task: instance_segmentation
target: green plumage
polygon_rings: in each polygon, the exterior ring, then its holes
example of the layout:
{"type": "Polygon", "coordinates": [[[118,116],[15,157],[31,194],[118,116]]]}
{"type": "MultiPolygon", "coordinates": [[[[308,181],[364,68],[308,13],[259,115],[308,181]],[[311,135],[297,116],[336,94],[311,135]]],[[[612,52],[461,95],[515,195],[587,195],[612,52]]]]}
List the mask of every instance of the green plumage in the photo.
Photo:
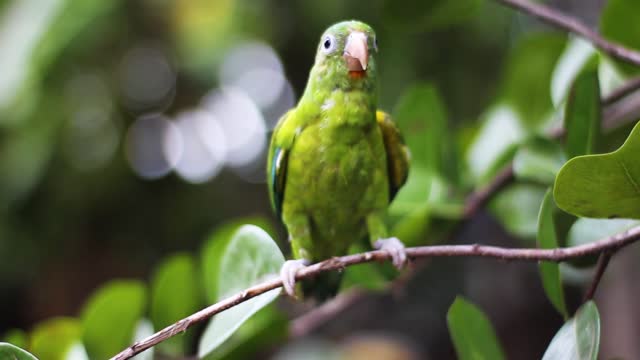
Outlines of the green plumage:
{"type": "MultiPolygon", "coordinates": [[[[322,37],[306,89],[296,108],[289,111],[280,119],[271,139],[267,172],[272,205],[288,229],[294,258],[315,261],[345,254],[352,243],[368,235],[372,242],[387,236],[383,216],[392,197],[406,179],[408,171],[408,152],[401,140],[400,134],[388,115],[377,110],[377,77],[376,60],[377,46],[373,30],[367,24],[351,21],[337,24],[329,28],[322,37]],[[353,31],[365,33],[368,50],[368,65],[363,73],[351,73],[343,54],[348,35],[353,31]],[[327,51],[327,39],[331,40],[334,51],[327,51]]],[[[328,275],[330,292],[337,290],[339,277],[328,275]]]]}

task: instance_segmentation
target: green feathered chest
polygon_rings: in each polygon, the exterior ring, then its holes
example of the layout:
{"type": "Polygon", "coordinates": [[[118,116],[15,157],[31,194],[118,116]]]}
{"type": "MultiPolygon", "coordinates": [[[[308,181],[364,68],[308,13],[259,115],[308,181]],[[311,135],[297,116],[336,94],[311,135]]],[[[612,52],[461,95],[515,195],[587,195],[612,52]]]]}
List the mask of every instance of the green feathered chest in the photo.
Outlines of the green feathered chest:
{"type": "MultiPolygon", "coordinates": [[[[297,136],[289,157],[284,211],[302,211],[308,214],[312,221],[314,242],[331,241],[333,245],[347,246],[352,241],[364,235],[363,218],[373,210],[386,208],[388,196],[388,183],[386,167],[386,155],[382,135],[375,118],[375,108],[366,97],[359,98],[351,94],[336,94],[325,101],[315,121],[306,126],[297,136]]],[[[334,252],[337,249],[326,249],[334,252]]]]}

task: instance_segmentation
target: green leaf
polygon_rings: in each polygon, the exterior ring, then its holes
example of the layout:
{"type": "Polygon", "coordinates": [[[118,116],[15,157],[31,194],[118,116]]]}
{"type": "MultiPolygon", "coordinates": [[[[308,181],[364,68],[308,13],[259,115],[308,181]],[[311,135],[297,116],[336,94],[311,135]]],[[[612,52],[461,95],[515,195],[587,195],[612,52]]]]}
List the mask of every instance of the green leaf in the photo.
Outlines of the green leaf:
{"type": "Polygon", "coordinates": [[[31,336],[30,349],[33,354],[42,359],[53,360],[64,360],[68,358],[68,355],[73,346],[79,344],[81,336],[81,325],[79,320],[71,318],[53,318],[37,325],[33,330],[31,336]]]}
{"type": "Polygon", "coordinates": [[[447,315],[447,321],[450,335],[452,339],[459,360],[495,360],[504,359],[505,356],[496,336],[493,327],[484,313],[474,305],[461,297],[457,297],[449,309],[447,315]]]}
{"type": "Polygon", "coordinates": [[[500,104],[488,110],[486,114],[482,116],[483,120],[483,124],[475,136],[467,149],[466,158],[467,164],[471,174],[475,178],[476,182],[484,183],[489,181],[511,158],[515,152],[516,146],[526,138],[527,133],[523,126],[519,115],[512,106],[505,104],[500,104]]]}
{"type": "Polygon", "coordinates": [[[627,218],[640,219],[640,157],[640,122],[634,128],[624,144],[617,150],[611,153],[594,155],[578,156],[568,161],[562,168],[556,178],[554,192],[555,201],[559,207],[568,212],[579,216],[597,218],[627,218]]]}
{"type": "Polygon", "coordinates": [[[564,127],[567,133],[566,138],[566,149],[567,157],[571,158],[582,155],[586,155],[594,153],[601,135],[601,112],[600,89],[597,70],[596,66],[594,65],[578,76],[571,88],[565,110],[564,127]]]}
{"type": "Polygon", "coordinates": [[[12,329],[5,333],[0,341],[1,342],[6,342],[22,348],[27,348],[29,344],[29,338],[26,332],[20,329],[12,329]]]}
{"type": "Polygon", "coordinates": [[[600,336],[600,320],[597,308],[593,300],[582,305],[573,318],[567,321],[557,333],[552,340],[543,357],[543,360],[596,360],[598,356],[600,336]]]}
{"type": "MultiPolygon", "coordinates": [[[[8,4],[5,13],[13,13],[16,18],[10,22],[6,22],[1,34],[3,38],[12,39],[12,51],[7,52],[0,61],[0,66],[8,75],[0,86],[0,113],[9,109],[14,106],[20,107],[13,114],[20,112],[24,114],[25,108],[31,108],[36,101],[41,80],[48,75],[46,70],[63,49],[90,24],[113,8],[117,1],[108,1],[92,0],[80,1],[64,0],[43,2],[39,0],[16,0],[8,4]]],[[[0,117],[0,125],[3,121],[16,120],[12,116],[0,117]]]]}
{"type": "MultiPolygon", "coordinates": [[[[157,269],[151,282],[151,293],[150,316],[155,328],[161,329],[193,313],[203,304],[201,284],[194,259],[189,254],[179,254],[166,259],[157,269]]],[[[161,351],[174,355],[181,355],[187,350],[188,338],[185,334],[175,336],[159,345],[161,351]]]]}
{"type": "Polygon", "coordinates": [[[591,243],[616,234],[621,233],[633,227],[640,225],[640,221],[628,219],[602,219],[580,218],[573,225],[570,229],[567,238],[567,246],[577,246],[591,243]]]}
{"type": "Polygon", "coordinates": [[[545,188],[540,186],[530,184],[516,183],[501,191],[489,205],[490,212],[495,215],[507,231],[519,237],[527,239],[534,239],[537,233],[537,218],[541,204],[545,194],[545,188]]]}
{"type": "Polygon", "coordinates": [[[419,32],[439,29],[444,28],[465,22],[476,14],[482,3],[482,0],[433,0],[431,1],[418,2],[409,7],[395,1],[385,1],[383,7],[381,14],[384,14],[386,24],[392,24],[394,29],[406,32],[419,32]]]}
{"type": "Polygon", "coordinates": [[[566,159],[560,146],[555,142],[542,138],[536,137],[521,146],[516,153],[513,161],[513,165],[515,176],[520,180],[529,180],[538,182],[549,185],[554,183],[556,174],[565,162],[566,159]]]}
{"type": "Polygon", "coordinates": [[[91,359],[105,359],[109,358],[131,344],[136,327],[144,312],[146,301],[146,288],[141,282],[120,280],[108,283],[95,292],[84,307],[81,316],[83,329],[82,340],[91,359]]]}
{"type": "Polygon", "coordinates": [[[417,164],[410,169],[409,176],[405,185],[400,190],[391,204],[389,210],[389,214],[393,216],[404,216],[413,212],[428,202],[430,195],[430,189],[432,177],[427,169],[417,164]]]}
{"type": "Polygon", "coordinates": [[[394,117],[404,137],[405,141],[411,152],[412,167],[417,166],[423,167],[433,174],[438,174],[450,180],[454,180],[457,174],[455,153],[447,125],[447,116],[445,107],[437,90],[432,84],[422,83],[413,86],[404,92],[394,109],[394,117]]]}
{"type": "Polygon", "coordinates": [[[595,59],[598,60],[598,55],[595,49],[590,42],[578,37],[570,37],[562,54],[559,58],[555,66],[551,81],[551,95],[554,106],[559,107],[565,101],[571,87],[575,80],[585,67],[595,59]]]}
{"type": "Polygon", "coordinates": [[[267,230],[270,235],[274,233],[270,224],[266,219],[259,217],[252,217],[235,220],[218,227],[208,238],[205,243],[201,252],[202,279],[204,283],[205,299],[208,303],[215,303],[219,297],[218,290],[218,283],[220,266],[219,261],[223,258],[219,255],[227,245],[232,236],[239,228],[245,224],[251,224],[267,230]]]}
{"type": "Polygon", "coordinates": [[[4,342],[0,342],[0,359],[21,360],[38,360],[37,358],[26,351],[14,345],[4,342]]]}
{"type": "Polygon", "coordinates": [[[565,45],[565,37],[554,33],[540,33],[528,34],[519,41],[509,55],[504,78],[501,89],[502,100],[512,106],[522,119],[522,125],[529,129],[539,129],[549,121],[553,108],[549,88],[555,65],[565,45]]]}
{"type": "MultiPolygon", "coordinates": [[[[608,39],[625,46],[636,50],[640,50],[640,2],[633,0],[608,0],[602,12],[600,20],[600,29],[603,35],[608,39]]],[[[638,66],[634,66],[624,63],[618,62],[619,67],[628,74],[638,73],[640,69],[638,66]]]]}
{"type": "MultiPolygon", "coordinates": [[[[564,293],[558,264],[551,262],[541,262],[539,266],[543,287],[547,296],[555,308],[566,318],[569,316],[566,308],[564,293]]],[[[553,249],[559,247],[554,220],[554,215],[555,205],[553,201],[552,192],[550,188],[545,195],[544,199],[540,208],[538,219],[538,234],[537,238],[539,247],[543,249],[553,249]]]]}
{"type": "Polygon", "coordinates": [[[254,358],[257,349],[264,349],[273,344],[286,339],[288,332],[288,320],[277,308],[276,304],[272,303],[257,312],[239,327],[237,331],[223,344],[216,351],[203,358],[206,360],[231,359],[245,359],[254,358]]]}
{"type": "MultiPolygon", "coordinates": [[[[284,257],[274,240],[262,229],[253,225],[244,225],[229,239],[219,245],[219,251],[206,260],[217,265],[217,300],[221,300],[254,285],[270,276],[276,276],[284,262],[284,257]]],[[[274,300],[279,294],[281,289],[275,289],[234,307],[214,317],[208,325],[199,343],[198,354],[201,358],[207,355],[219,346],[235,332],[241,325],[255,313],[274,300]]]]}

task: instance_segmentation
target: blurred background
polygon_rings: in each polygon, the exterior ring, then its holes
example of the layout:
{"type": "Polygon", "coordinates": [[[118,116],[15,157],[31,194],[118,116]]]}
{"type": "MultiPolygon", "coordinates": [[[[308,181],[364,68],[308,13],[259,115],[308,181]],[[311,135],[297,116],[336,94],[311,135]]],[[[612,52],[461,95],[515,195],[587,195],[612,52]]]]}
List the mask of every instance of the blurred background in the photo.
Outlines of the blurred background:
{"type": "MultiPolygon", "coordinates": [[[[457,134],[452,146],[462,154],[499,96],[513,92],[515,83],[534,109],[550,110],[549,73],[543,82],[535,73],[536,65],[552,69],[568,37],[490,1],[407,1],[161,0],[1,0],[0,7],[0,334],[11,328],[29,329],[40,320],[59,315],[77,315],[82,304],[99,285],[113,278],[148,279],[153,268],[162,258],[175,251],[197,252],[212,229],[228,220],[255,215],[267,217],[282,241],[286,235],[269,208],[264,172],[268,135],[281,114],[295,105],[304,88],[320,34],[333,22],[354,18],[370,23],[377,32],[380,54],[380,107],[392,113],[406,89],[427,82],[441,94],[448,129],[457,134]],[[551,55],[543,59],[518,48],[538,43],[551,55]],[[511,81],[518,66],[534,71],[521,82],[511,81]],[[540,58],[542,63],[517,65],[518,58],[540,58]],[[535,104],[537,91],[545,93],[543,104],[535,104]]],[[[466,295],[487,311],[510,358],[538,359],[563,321],[544,296],[535,265],[466,259],[439,259],[425,267],[401,289],[368,296],[338,319],[315,330],[312,342],[350,342],[356,352],[360,344],[410,344],[401,348],[421,358],[445,359],[455,357],[446,327],[445,313],[457,293],[466,295]]],[[[532,189],[512,188],[513,197],[499,201],[492,207],[512,218],[506,230],[491,212],[484,212],[454,236],[453,242],[476,242],[510,246],[534,245],[536,212],[545,187],[532,189]],[[512,208],[526,208],[528,200],[534,212],[521,214],[512,208]]],[[[634,295],[623,275],[639,271],[633,260],[615,263],[622,275],[606,283],[613,297],[602,305],[604,354],[640,358],[638,316],[629,303],[634,295]],[[606,323],[614,317],[621,336],[606,323]]],[[[562,0],[549,3],[596,27],[604,0],[562,0]]],[[[475,183],[482,183],[479,169],[461,164],[452,175],[460,186],[453,197],[459,199],[475,183]]],[[[582,295],[579,288],[569,288],[568,301],[577,306],[582,295]]],[[[517,137],[518,129],[500,125],[498,136],[517,137]]],[[[543,122],[531,120],[525,128],[543,129],[543,122]]]]}

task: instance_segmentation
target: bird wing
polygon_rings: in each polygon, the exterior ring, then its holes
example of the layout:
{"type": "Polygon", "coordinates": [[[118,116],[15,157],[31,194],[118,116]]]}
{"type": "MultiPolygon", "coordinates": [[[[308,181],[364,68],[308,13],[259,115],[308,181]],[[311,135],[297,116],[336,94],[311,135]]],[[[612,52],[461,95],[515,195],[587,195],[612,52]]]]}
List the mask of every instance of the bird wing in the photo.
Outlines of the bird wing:
{"type": "Polygon", "coordinates": [[[390,115],[382,111],[378,110],[376,113],[376,119],[382,134],[387,158],[387,170],[389,182],[389,202],[392,201],[399,190],[407,180],[410,160],[410,153],[408,148],[405,144],[399,129],[393,121],[390,115]]]}
{"type": "Polygon", "coordinates": [[[291,109],[280,118],[276,126],[272,135],[269,150],[267,165],[267,177],[269,193],[272,207],[276,213],[278,217],[281,217],[287,171],[288,159],[296,134],[298,131],[296,122],[295,109],[291,109]]]}

